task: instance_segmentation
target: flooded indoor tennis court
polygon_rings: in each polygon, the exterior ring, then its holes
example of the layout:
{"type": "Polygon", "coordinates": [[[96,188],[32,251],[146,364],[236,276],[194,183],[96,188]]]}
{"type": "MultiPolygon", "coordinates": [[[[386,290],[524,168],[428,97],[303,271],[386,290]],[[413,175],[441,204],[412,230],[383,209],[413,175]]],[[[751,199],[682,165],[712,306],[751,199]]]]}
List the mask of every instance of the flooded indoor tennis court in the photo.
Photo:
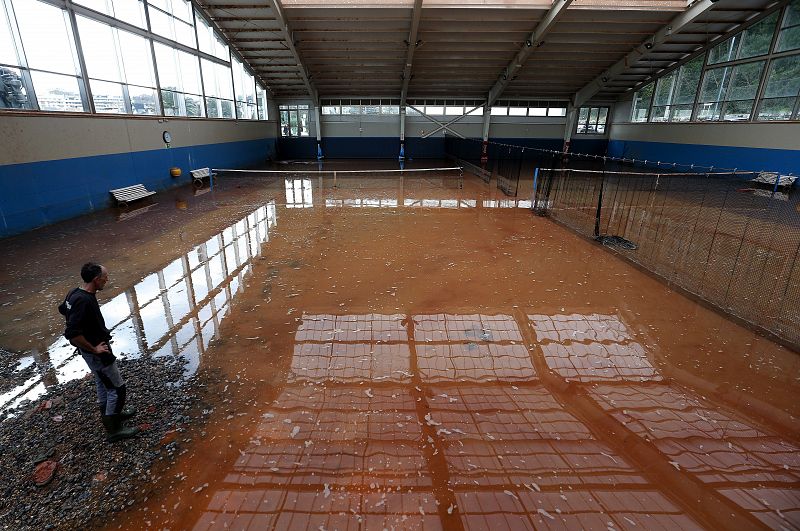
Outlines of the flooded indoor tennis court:
{"type": "MultiPolygon", "coordinates": [[[[512,198],[466,171],[404,172],[377,175],[315,174],[316,164],[278,174],[225,174],[202,188],[185,187],[161,193],[140,210],[97,212],[0,241],[0,346],[18,357],[22,379],[0,390],[0,407],[6,409],[43,396],[47,388],[88,375],[85,365],[61,335],[63,321],[54,308],[77,281],[81,263],[93,259],[109,267],[111,280],[99,300],[121,358],[153,357],[185,359],[184,378],[201,378],[209,370],[222,376],[213,388],[207,424],[192,432],[184,453],[151,486],[154,492],[108,522],[108,528],[213,529],[800,529],[799,355],[689,298],[608,249],[531,210],[529,182],[512,198]]],[[[324,168],[376,168],[378,164],[340,162],[324,168]]],[[[131,388],[131,402],[145,401],[131,388]]]]}

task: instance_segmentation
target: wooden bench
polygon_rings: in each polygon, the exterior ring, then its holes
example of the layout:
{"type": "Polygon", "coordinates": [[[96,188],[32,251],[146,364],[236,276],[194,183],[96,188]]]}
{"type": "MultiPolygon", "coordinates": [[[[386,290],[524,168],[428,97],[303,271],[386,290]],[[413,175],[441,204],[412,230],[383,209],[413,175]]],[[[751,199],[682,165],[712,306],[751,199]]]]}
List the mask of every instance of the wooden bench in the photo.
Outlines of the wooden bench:
{"type": "Polygon", "coordinates": [[[119,204],[127,204],[137,200],[145,198],[155,194],[156,192],[147,190],[142,183],[122,188],[110,190],[110,193],[119,204]]]}
{"type": "Polygon", "coordinates": [[[218,174],[212,173],[210,168],[206,167],[207,168],[201,168],[190,171],[194,184],[198,186],[202,185],[204,179],[209,178],[209,179],[214,177],[218,174]]]}

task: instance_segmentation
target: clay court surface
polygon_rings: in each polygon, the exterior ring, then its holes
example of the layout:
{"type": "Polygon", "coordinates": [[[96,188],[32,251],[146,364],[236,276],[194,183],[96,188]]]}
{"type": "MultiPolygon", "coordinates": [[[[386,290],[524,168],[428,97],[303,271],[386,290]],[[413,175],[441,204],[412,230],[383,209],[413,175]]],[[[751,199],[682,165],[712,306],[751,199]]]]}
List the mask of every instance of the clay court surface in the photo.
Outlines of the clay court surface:
{"type": "Polygon", "coordinates": [[[159,486],[161,493],[122,516],[123,528],[250,529],[797,529],[800,525],[800,357],[682,295],[596,243],[531,212],[526,183],[513,199],[473,176],[447,173],[344,177],[292,174],[277,176],[222,176],[211,190],[187,187],[158,194],[146,212],[100,212],[0,241],[0,347],[50,359],[55,369],[40,382],[19,382],[33,398],[36,386],[83,376],[82,360],[73,358],[60,335],[63,323],[54,306],[76,282],[81,263],[91,258],[106,264],[112,280],[99,298],[120,354],[127,356],[180,356],[188,359],[187,376],[201,378],[205,371],[220,371],[229,382],[218,388],[211,420],[159,486]]]}

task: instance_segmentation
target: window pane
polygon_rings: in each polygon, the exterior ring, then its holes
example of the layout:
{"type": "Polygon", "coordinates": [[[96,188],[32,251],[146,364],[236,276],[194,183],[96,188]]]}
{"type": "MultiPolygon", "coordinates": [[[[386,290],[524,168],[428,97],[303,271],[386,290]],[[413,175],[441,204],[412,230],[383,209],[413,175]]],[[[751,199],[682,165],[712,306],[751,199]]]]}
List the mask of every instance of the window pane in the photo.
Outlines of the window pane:
{"type": "Polygon", "coordinates": [[[95,80],[91,80],[90,83],[95,110],[98,113],[126,114],[123,92],[121,84],[95,80]]]}
{"type": "Polygon", "coordinates": [[[7,16],[5,10],[5,3],[0,1],[0,64],[19,65],[18,58],[14,41],[10,28],[7,16]]]}
{"type": "Polygon", "coordinates": [[[182,51],[178,51],[178,57],[180,65],[180,74],[182,79],[184,92],[194,94],[202,94],[199,69],[198,57],[182,51]]]}
{"type": "Polygon", "coordinates": [[[724,105],[724,109],[722,119],[728,121],[734,121],[749,120],[753,108],[754,100],[738,100],[728,102],[724,105]]]}
{"type": "Polygon", "coordinates": [[[197,48],[196,39],[192,25],[183,22],[179,20],[174,20],[175,36],[175,40],[180,43],[195,49],[197,48]]]}
{"type": "Polygon", "coordinates": [[[243,77],[243,65],[235,56],[231,62],[232,73],[235,98],[238,101],[244,101],[245,95],[244,96],[243,77]]]}
{"type": "Polygon", "coordinates": [[[200,58],[203,83],[206,96],[213,97],[219,96],[219,92],[217,80],[217,72],[216,63],[200,58]]]}
{"type": "Polygon", "coordinates": [[[648,120],[648,112],[654,89],[654,84],[650,83],[640,90],[635,93],[632,109],[632,121],[637,122],[644,122],[648,120]]]}
{"type": "Polygon", "coordinates": [[[139,0],[112,0],[114,12],[114,16],[120,20],[124,21],[141,28],[146,28],[146,24],[143,1],[139,0]]]}
{"type": "Polygon", "coordinates": [[[794,27],[785,29],[781,31],[777,45],[777,51],[779,52],[797,49],[800,48],[800,26],[796,26],[794,27]]]}
{"type": "Polygon", "coordinates": [[[222,117],[225,118],[231,119],[235,118],[234,108],[234,104],[233,100],[221,100],[222,117]]]}
{"type": "Polygon", "coordinates": [[[547,114],[547,110],[549,110],[545,107],[530,107],[532,108],[528,108],[528,115],[531,116],[546,116],[547,114]]]}
{"type": "Polygon", "coordinates": [[[33,68],[74,75],[79,74],[79,69],[75,62],[74,44],[71,33],[68,29],[64,10],[36,1],[15,2],[14,6],[23,46],[29,67],[33,68]]]}
{"type": "Polygon", "coordinates": [[[650,119],[651,122],[664,122],[669,120],[671,108],[670,106],[656,106],[654,105],[651,110],[650,119]]]}
{"type": "Polygon", "coordinates": [[[28,96],[27,90],[22,79],[20,70],[6,67],[0,67],[0,108],[29,109],[34,108],[28,96]]]}
{"type": "Polygon", "coordinates": [[[336,106],[322,106],[322,110],[321,110],[323,115],[335,115],[340,113],[340,107],[336,106]]]}
{"type": "Polygon", "coordinates": [[[106,0],[73,0],[78,4],[82,5],[91,9],[108,15],[113,16],[113,12],[108,4],[106,0]]]}
{"type": "Polygon", "coordinates": [[[184,98],[186,109],[186,116],[193,117],[204,117],[204,110],[203,101],[201,97],[196,95],[190,94],[184,94],[184,98]]]}
{"type": "Polygon", "coordinates": [[[791,119],[792,114],[796,100],[794,97],[787,97],[783,98],[766,99],[762,101],[758,116],[758,120],[786,120],[791,119]]]}
{"type": "Polygon", "coordinates": [[[40,110],[82,112],[86,111],[82,102],[77,77],[61,75],[32,71],[31,74],[40,110]]]}
{"type": "Polygon", "coordinates": [[[425,110],[426,114],[431,115],[443,115],[444,113],[444,107],[442,106],[426,106],[425,110]]]}
{"type": "Polygon", "coordinates": [[[599,110],[598,108],[593,107],[589,109],[588,125],[591,131],[592,130],[593,130],[597,122],[599,110]]]}
{"type": "Polygon", "coordinates": [[[548,115],[551,116],[566,116],[566,107],[551,107],[548,111],[548,115]]]}
{"type": "Polygon", "coordinates": [[[469,106],[465,109],[468,111],[467,114],[468,116],[475,115],[483,115],[483,107],[479,106],[475,108],[469,106]]]}
{"type": "Polygon", "coordinates": [[[800,24],[800,0],[792,0],[787,7],[786,15],[781,26],[783,28],[791,26],[800,24]]]}
{"type": "Polygon", "coordinates": [[[173,30],[173,18],[167,14],[157,9],[150,8],[149,13],[150,21],[152,32],[167,38],[174,40],[175,38],[173,30]]]}
{"type": "Polygon", "coordinates": [[[449,116],[458,116],[463,115],[464,111],[464,108],[459,106],[446,106],[445,110],[445,114],[449,116]]]}
{"type": "Polygon", "coordinates": [[[698,103],[698,110],[697,119],[702,121],[715,120],[719,120],[722,102],[711,102],[707,103],[698,103]]]}
{"type": "Polygon", "coordinates": [[[702,55],[685,64],[680,68],[678,80],[673,99],[673,103],[682,104],[693,104],[695,99],[703,66],[703,61],[704,57],[702,55]]]}
{"type": "Polygon", "coordinates": [[[723,68],[717,68],[706,71],[703,82],[699,98],[699,102],[709,102],[720,101],[724,99],[727,88],[730,82],[730,77],[732,69],[728,66],[723,68]]]}
{"type": "Polygon", "coordinates": [[[220,103],[218,99],[210,97],[206,97],[206,104],[207,114],[208,118],[222,118],[220,103]]]}
{"type": "Polygon", "coordinates": [[[157,97],[157,93],[155,89],[147,87],[141,87],[129,85],[128,90],[133,114],[144,115],[155,115],[159,114],[159,105],[157,97]]]}
{"type": "Polygon", "coordinates": [[[712,48],[709,55],[708,64],[714,64],[733,60],[736,58],[736,54],[741,38],[742,34],[740,33],[735,36],[712,48]]]}
{"type": "Polygon", "coordinates": [[[672,103],[673,92],[676,79],[678,74],[678,70],[676,70],[671,73],[658,79],[653,99],[653,106],[664,106],[672,103]]]}
{"type": "Polygon", "coordinates": [[[146,38],[123,31],[119,31],[118,33],[123,61],[124,79],[129,83],[144,86],[153,87],[156,85],[149,42],[146,38]]]}
{"type": "Polygon", "coordinates": [[[527,114],[527,107],[509,107],[509,116],[526,116],[527,114]]]}
{"type": "Polygon", "coordinates": [[[176,17],[186,22],[192,22],[192,10],[191,3],[185,0],[172,0],[172,14],[176,17]]]}
{"type": "MultiPolygon", "coordinates": [[[[160,85],[162,89],[179,91],[182,86],[180,82],[179,72],[177,64],[176,50],[160,43],[154,43],[156,58],[156,64],[159,76],[160,85]]],[[[167,107],[165,101],[165,108],[167,107]]]]}
{"type": "Polygon", "coordinates": [[[604,108],[600,108],[598,118],[598,125],[606,125],[609,109],[606,107],[602,107],[604,108]]]}
{"type": "Polygon", "coordinates": [[[490,115],[495,116],[503,116],[507,115],[507,108],[505,107],[491,107],[490,115]]]}
{"type": "Polygon", "coordinates": [[[685,104],[673,106],[672,110],[671,121],[688,121],[691,119],[692,111],[693,104],[685,104]]]}
{"type": "Polygon", "coordinates": [[[167,116],[185,116],[185,112],[183,110],[183,99],[182,94],[171,91],[163,90],[161,91],[164,109],[164,114],[167,116]]]}
{"type": "Polygon", "coordinates": [[[308,114],[309,116],[308,110],[300,110],[299,114],[300,136],[309,136],[309,125],[308,114]]]}
{"type": "Polygon", "coordinates": [[[388,105],[384,105],[382,106],[381,107],[381,113],[387,115],[399,115],[399,106],[388,105]]]}
{"type": "Polygon", "coordinates": [[[77,17],[78,28],[87,69],[89,77],[118,82],[122,81],[114,36],[112,28],[105,24],[91,20],[81,16],[77,17]]]}
{"type": "Polygon", "coordinates": [[[760,22],[752,26],[745,31],[737,58],[739,59],[752,57],[768,53],[771,45],[775,27],[779,13],[777,11],[760,22]]]}
{"type": "Polygon", "coordinates": [[[726,100],[746,100],[755,98],[765,62],[759,60],[758,62],[739,65],[735,67],[730,86],[726,100]]]}
{"type": "Polygon", "coordinates": [[[259,85],[257,88],[258,110],[258,120],[268,120],[268,101],[267,94],[266,90],[259,85]]]}
{"type": "Polygon", "coordinates": [[[776,59],[772,61],[767,84],[764,95],[766,98],[796,96],[800,90],[800,55],[795,55],[787,57],[776,59]]]}

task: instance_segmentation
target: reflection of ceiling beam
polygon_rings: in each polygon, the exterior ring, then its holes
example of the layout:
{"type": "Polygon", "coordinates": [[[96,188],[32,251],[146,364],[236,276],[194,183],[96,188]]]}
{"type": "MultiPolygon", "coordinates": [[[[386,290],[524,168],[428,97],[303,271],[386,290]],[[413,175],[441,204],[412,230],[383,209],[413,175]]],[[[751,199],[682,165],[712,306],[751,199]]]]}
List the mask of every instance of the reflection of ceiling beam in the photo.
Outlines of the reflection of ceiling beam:
{"type": "Polygon", "coordinates": [[[316,89],[311,81],[310,75],[305,67],[295,46],[292,33],[287,23],[280,5],[280,0],[267,0],[268,7],[272,9],[275,14],[275,18],[280,27],[280,31],[283,35],[284,41],[287,47],[291,52],[299,68],[299,72],[302,78],[307,91],[315,106],[319,106],[319,96],[316,89]]]}
{"type": "Polygon", "coordinates": [[[577,92],[573,98],[574,107],[580,107],[605,87],[610,80],[618,76],[642,58],[651,54],[651,49],[663,43],[673,35],[679,33],[685,28],[707,12],[715,5],[715,0],[699,0],[678,15],[667,25],[662,28],[622,59],[606,70],[599,76],[577,92]]]}
{"type": "Polygon", "coordinates": [[[487,97],[487,106],[491,106],[500,96],[508,84],[513,78],[517,71],[521,68],[528,57],[535,48],[542,45],[544,37],[553,27],[558,20],[564,13],[573,0],[556,0],[548,12],[539,23],[536,28],[530,35],[526,42],[524,42],[514,58],[506,67],[500,77],[495,83],[490,90],[487,97]]]}
{"type": "Polygon", "coordinates": [[[421,16],[421,12],[422,0],[415,0],[413,8],[411,24],[407,41],[407,53],[402,76],[402,83],[400,104],[401,108],[406,105],[406,99],[411,76],[414,52],[417,45],[417,38],[419,23],[421,16]]]}

